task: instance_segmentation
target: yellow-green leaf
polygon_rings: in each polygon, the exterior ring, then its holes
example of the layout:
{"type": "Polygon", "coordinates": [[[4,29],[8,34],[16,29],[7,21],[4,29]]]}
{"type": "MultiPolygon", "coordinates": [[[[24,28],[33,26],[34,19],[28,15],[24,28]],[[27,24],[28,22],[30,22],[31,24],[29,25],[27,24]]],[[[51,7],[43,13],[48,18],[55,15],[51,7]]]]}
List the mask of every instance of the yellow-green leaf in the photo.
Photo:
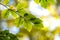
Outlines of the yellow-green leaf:
{"type": "Polygon", "coordinates": [[[26,10],[22,9],[17,11],[19,12],[18,13],[22,16],[24,16],[24,15],[26,12],[26,10]]]}
{"type": "Polygon", "coordinates": [[[34,0],[35,2],[40,4],[43,8],[47,8],[47,6],[55,4],[55,1],[53,0],[34,0]]]}
{"type": "Polygon", "coordinates": [[[3,2],[4,4],[8,4],[9,2],[9,0],[4,0],[3,2]]]}
{"type": "Polygon", "coordinates": [[[33,0],[38,4],[40,0],[33,0]]]}
{"type": "Polygon", "coordinates": [[[32,26],[31,22],[27,21],[24,21],[24,28],[28,31],[30,32],[32,30],[32,26]]]}
{"type": "Polygon", "coordinates": [[[2,18],[8,18],[9,14],[9,10],[3,10],[2,13],[2,18]]]}
{"type": "Polygon", "coordinates": [[[18,9],[27,8],[28,6],[26,2],[21,2],[23,3],[18,3],[16,7],[18,9]]]}
{"type": "Polygon", "coordinates": [[[19,17],[16,12],[12,11],[10,11],[14,19],[18,18],[19,17]]]}
{"type": "Polygon", "coordinates": [[[24,19],[22,18],[18,18],[15,20],[15,24],[17,28],[18,27],[22,25],[24,21],[24,19]]]}

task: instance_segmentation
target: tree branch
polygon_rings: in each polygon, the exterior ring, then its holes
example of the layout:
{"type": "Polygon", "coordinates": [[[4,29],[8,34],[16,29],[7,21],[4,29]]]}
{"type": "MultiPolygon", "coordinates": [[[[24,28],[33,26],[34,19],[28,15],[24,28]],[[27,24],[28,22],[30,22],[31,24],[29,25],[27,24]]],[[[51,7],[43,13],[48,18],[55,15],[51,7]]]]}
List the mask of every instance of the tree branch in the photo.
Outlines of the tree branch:
{"type": "Polygon", "coordinates": [[[2,3],[0,3],[2,5],[7,8],[10,8],[2,3]]]}
{"type": "Polygon", "coordinates": [[[3,5],[5,4],[0,3],[2,5],[8,9],[9,10],[16,12],[16,13],[19,17],[24,18],[24,17],[20,15],[17,9],[13,10],[10,9],[9,6],[3,5]]]}

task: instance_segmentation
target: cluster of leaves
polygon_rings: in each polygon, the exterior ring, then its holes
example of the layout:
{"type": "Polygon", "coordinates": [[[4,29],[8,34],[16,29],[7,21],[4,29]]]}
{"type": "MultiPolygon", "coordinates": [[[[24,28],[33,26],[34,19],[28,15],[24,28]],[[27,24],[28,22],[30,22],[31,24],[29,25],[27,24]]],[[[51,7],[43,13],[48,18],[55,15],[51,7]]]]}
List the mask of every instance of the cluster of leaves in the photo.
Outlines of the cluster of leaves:
{"type": "Polygon", "coordinates": [[[40,3],[41,6],[45,8],[47,8],[47,6],[55,3],[55,1],[53,0],[33,0],[37,3],[40,3]]]}
{"type": "Polygon", "coordinates": [[[2,2],[7,5],[8,4],[10,0],[0,0],[0,2],[2,2]]]}
{"type": "MultiPolygon", "coordinates": [[[[26,30],[30,32],[33,26],[34,27],[38,29],[41,29],[39,28],[43,27],[42,20],[38,18],[37,18],[33,15],[29,13],[31,12],[28,12],[24,9],[26,9],[26,6],[23,6],[26,4],[23,2],[18,2],[18,3],[15,7],[13,6],[8,6],[9,8],[5,9],[7,10],[2,10],[2,18],[7,18],[8,20],[9,15],[12,14],[13,18],[14,19],[15,19],[14,25],[15,23],[16,27],[18,27],[22,25],[23,25],[26,30]],[[16,8],[15,10],[13,9],[16,8]]],[[[6,8],[7,6],[7,5],[4,5],[6,8]]],[[[7,0],[3,0],[5,1],[7,0]]],[[[5,3],[4,2],[4,4],[5,4],[5,3]]]]}
{"type": "Polygon", "coordinates": [[[17,36],[11,33],[10,34],[8,30],[3,30],[5,31],[0,31],[0,40],[18,40],[17,36]]]}
{"type": "Polygon", "coordinates": [[[16,12],[10,10],[6,11],[8,10],[4,10],[3,12],[2,10],[2,17],[4,18],[8,18],[9,14],[11,13],[13,17],[15,17],[16,18],[14,24],[15,22],[16,27],[18,27],[22,25],[24,25],[24,28],[28,30],[26,31],[29,31],[30,32],[33,26],[37,28],[37,29],[41,29],[39,28],[43,27],[42,20],[38,18],[37,18],[33,15],[29,13],[28,13],[24,10],[20,10],[16,13],[16,12]],[[19,14],[19,18],[17,14],[17,13],[19,14]]]}

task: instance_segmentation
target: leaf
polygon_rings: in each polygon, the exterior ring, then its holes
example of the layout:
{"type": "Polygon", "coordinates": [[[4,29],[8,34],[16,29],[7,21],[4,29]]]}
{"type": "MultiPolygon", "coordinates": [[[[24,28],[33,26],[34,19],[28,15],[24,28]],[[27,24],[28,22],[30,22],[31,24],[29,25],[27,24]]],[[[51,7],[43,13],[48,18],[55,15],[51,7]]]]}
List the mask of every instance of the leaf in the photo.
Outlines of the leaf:
{"type": "Polygon", "coordinates": [[[43,24],[41,23],[39,24],[34,24],[34,27],[39,30],[42,28],[43,28],[43,24]]]}
{"type": "Polygon", "coordinates": [[[54,4],[55,2],[55,0],[49,0],[48,3],[50,4],[54,4]]]}
{"type": "Polygon", "coordinates": [[[40,1],[41,0],[33,0],[38,4],[40,1]]]}
{"type": "Polygon", "coordinates": [[[25,13],[24,16],[27,20],[32,21],[29,19],[33,18],[37,18],[33,15],[28,13],[25,13]]]}
{"type": "Polygon", "coordinates": [[[42,20],[38,18],[31,18],[30,21],[35,24],[39,24],[42,23],[42,20]]]}
{"type": "Polygon", "coordinates": [[[9,0],[4,0],[3,3],[7,5],[9,2],[9,0]]]}
{"type": "Polygon", "coordinates": [[[19,9],[18,12],[21,16],[25,16],[24,15],[26,12],[27,11],[23,9],[19,9]]]}
{"type": "Polygon", "coordinates": [[[29,13],[26,13],[25,12],[24,17],[29,15],[27,14],[29,13]]]}
{"type": "Polygon", "coordinates": [[[22,25],[24,21],[24,19],[22,18],[18,18],[15,20],[15,24],[17,28],[18,27],[22,25]]]}
{"type": "Polygon", "coordinates": [[[3,30],[5,31],[0,31],[0,40],[18,40],[17,36],[11,33],[9,33],[9,30],[3,30]]]}
{"type": "Polygon", "coordinates": [[[23,9],[28,7],[27,2],[21,2],[17,4],[16,8],[19,10],[19,9],[23,9]]]}
{"type": "MultiPolygon", "coordinates": [[[[38,30],[39,29],[43,27],[42,20],[38,18],[37,19],[34,15],[26,13],[24,16],[25,18],[26,19],[34,24],[34,28],[35,26],[38,30]]],[[[31,23],[31,25],[32,25],[32,24],[31,23]]]]}
{"type": "Polygon", "coordinates": [[[33,0],[37,3],[41,3],[40,4],[43,8],[47,8],[47,6],[52,5],[56,2],[53,0],[33,0]]]}
{"type": "Polygon", "coordinates": [[[42,20],[38,18],[32,18],[29,20],[33,23],[35,28],[37,29],[41,29],[43,27],[42,20]]]}
{"type": "Polygon", "coordinates": [[[31,22],[27,21],[24,21],[24,27],[29,33],[32,29],[32,25],[31,22]]]}
{"type": "Polygon", "coordinates": [[[25,23],[26,24],[26,28],[28,28],[27,30],[29,30],[29,28],[30,28],[31,31],[31,29],[30,26],[27,25],[30,25],[33,26],[34,25],[34,26],[36,29],[39,29],[43,27],[42,20],[38,18],[35,17],[34,15],[26,13],[24,14],[25,19],[27,20],[28,22],[25,23]],[[32,21],[33,25],[31,24],[32,21]],[[30,21],[30,24],[28,23],[30,21]],[[28,27],[27,26],[28,26],[28,27]],[[28,27],[29,27],[29,28],[28,27]]]}
{"type": "Polygon", "coordinates": [[[2,18],[8,18],[9,14],[9,10],[3,10],[2,13],[2,18]]]}
{"type": "Polygon", "coordinates": [[[47,8],[48,4],[48,1],[44,0],[42,0],[40,3],[42,7],[47,8]]]}
{"type": "Polygon", "coordinates": [[[5,35],[6,34],[6,35],[9,34],[9,30],[5,30],[5,31],[3,31],[5,35]],[[6,33],[7,33],[7,34],[6,33]]]}
{"type": "Polygon", "coordinates": [[[10,11],[14,19],[18,18],[19,17],[16,12],[12,11],[10,11]]]}

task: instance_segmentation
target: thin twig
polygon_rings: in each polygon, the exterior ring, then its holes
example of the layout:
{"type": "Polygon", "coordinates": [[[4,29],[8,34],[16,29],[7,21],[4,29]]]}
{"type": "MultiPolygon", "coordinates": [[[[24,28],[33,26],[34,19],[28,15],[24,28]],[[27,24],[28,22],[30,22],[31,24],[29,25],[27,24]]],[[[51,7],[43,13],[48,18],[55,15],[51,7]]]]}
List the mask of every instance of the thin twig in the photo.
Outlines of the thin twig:
{"type": "Polygon", "coordinates": [[[10,8],[2,3],[0,3],[2,5],[7,8],[10,8]]]}
{"type": "Polygon", "coordinates": [[[2,5],[8,9],[9,10],[16,12],[16,14],[20,17],[24,18],[24,17],[20,15],[17,9],[15,9],[15,11],[8,8],[10,7],[5,5],[1,3],[0,3],[2,5]]]}

